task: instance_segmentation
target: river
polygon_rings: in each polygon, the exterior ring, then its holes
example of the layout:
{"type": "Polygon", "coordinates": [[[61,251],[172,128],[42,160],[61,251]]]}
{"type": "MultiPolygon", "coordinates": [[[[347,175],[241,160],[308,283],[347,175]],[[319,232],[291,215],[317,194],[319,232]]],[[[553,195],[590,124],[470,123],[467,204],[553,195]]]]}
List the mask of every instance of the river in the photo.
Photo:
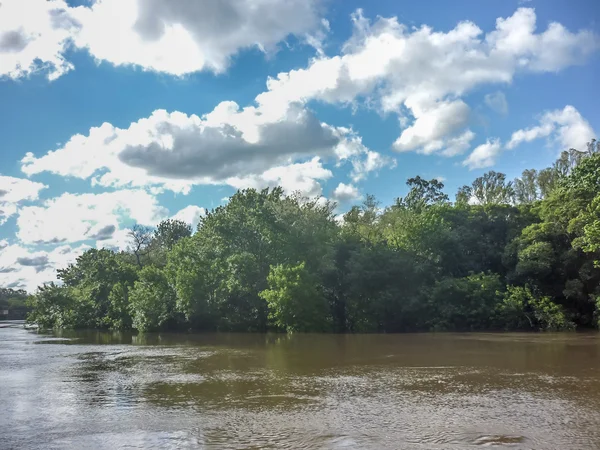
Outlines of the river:
{"type": "Polygon", "coordinates": [[[23,324],[0,322],[0,448],[55,449],[177,448],[458,449],[485,447],[535,449],[577,449],[600,448],[600,334],[442,334],[362,335],[164,334],[137,335],[90,331],[41,334],[23,329],[23,324]]]}

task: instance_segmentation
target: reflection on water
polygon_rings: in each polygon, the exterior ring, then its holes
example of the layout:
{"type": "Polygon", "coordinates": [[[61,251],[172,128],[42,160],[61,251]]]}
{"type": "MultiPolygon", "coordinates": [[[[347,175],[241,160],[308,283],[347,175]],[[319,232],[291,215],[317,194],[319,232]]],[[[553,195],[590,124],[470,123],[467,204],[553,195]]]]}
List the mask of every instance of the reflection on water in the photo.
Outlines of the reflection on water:
{"type": "Polygon", "coordinates": [[[0,324],[0,448],[357,448],[456,449],[481,447],[563,449],[600,448],[600,336],[595,334],[473,334],[359,335],[157,334],[139,336],[124,333],[66,332],[47,335],[24,330],[20,324],[0,324]]]}

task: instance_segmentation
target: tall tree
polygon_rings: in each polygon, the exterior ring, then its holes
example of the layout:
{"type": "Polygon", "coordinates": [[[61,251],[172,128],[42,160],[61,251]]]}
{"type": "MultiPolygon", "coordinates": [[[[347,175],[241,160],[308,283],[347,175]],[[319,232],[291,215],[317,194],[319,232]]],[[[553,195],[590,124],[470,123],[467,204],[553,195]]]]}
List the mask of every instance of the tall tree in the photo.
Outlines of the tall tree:
{"type": "Polygon", "coordinates": [[[444,184],[437,179],[433,179],[428,181],[418,176],[413,178],[408,179],[406,184],[410,187],[409,193],[403,198],[398,198],[395,204],[414,210],[419,210],[430,205],[447,203],[449,199],[448,195],[443,192],[444,184]]]}
{"type": "Polygon", "coordinates": [[[475,179],[475,180],[472,184],[472,191],[474,196],[481,205],[500,204],[506,204],[511,203],[514,197],[513,182],[507,182],[505,174],[493,171],[489,171],[482,176],[475,179]]]}
{"type": "Polygon", "coordinates": [[[530,170],[524,170],[521,177],[514,180],[513,187],[514,185],[515,198],[518,203],[523,203],[527,204],[532,203],[539,199],[537,176],[538,176],[537,172],[534,168],[530,170]]]}
{"type": "Polygon", "coordinates": [[[192,232],[191,226],[180,220],[174,219],[168,219],[159,223],[159,224],[154,232],[154,239],[160,247],[166,250],[171,250],[176,243],[183,238],[191,236],[192,232]]]}
{"type": "Polygon", "coordinates": [[[559,178],[557,171],[553,168],[546,168],[538,172],[537,181],[537,185],[539,192],[540,198],[544,199],[548,197],[557,185],[559,178]]]}
{"type": "Polygon", "coordinates": [[[463,185],[465,186],[460,187],[457,192],[455,197],[455,201],[456,205],[460,205],[465,206],[469,205],[470,202],[473,195],[473,188],[467,185],[463,185]]]}
{"type": "Polygon", "coordinates": [[[134,223],[128,234],[132,252],[135,256],[137,264],[141,269],[143,266],[143,259],[149,255],[150,251],[150,246],[152,242],[153,232],[152,228],[134,223]]]}

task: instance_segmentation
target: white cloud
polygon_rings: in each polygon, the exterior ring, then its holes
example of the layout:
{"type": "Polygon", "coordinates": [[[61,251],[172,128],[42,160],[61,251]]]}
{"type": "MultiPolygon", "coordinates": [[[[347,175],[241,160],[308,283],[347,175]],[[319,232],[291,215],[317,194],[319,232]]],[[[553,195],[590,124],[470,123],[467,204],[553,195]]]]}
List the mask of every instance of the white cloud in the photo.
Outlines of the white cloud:
{"type": "Polygon", "coordinates": [[[0,225],[4,224],[8,218],[17,212],[19,204],[24,201],[30,201],[37,200],[39,195],[40,190],[47,188],[44,184],[14,177],[0,175],[0,225]]]}
{"type": "Polygon", "coordinates": [[[192,230],[196,230],[197,226],[200,221],[200,219],[206,215],[206,208],[200,207],[194,205],[190,205],[175,213],[171,218],[175,220],[180,220],[191,226],[192,230]]]}
{"type": "MultiPolygon", "coordinates": [[[[288,170],[305,167],[296,163],[315,157],[334,160],[339,164],[348,160],[352,165],[354,178],[361,179],[387,165],[393,166],[392,160],[366,148],[359,137],[351,129],[331,126],[319,122],[309,110],[299,104],[292,104],[282,113],[250,106],[242,109],[234,102],[222,102],[211,112],[201,117],[177,112],[169,113],[163,110],[154,111],[150,117],[138,120],[124,130],[107,123],[90,130],[87,136],[75,135],[65,145],[38,158],[29,152],[21,161],[23,173],[31,175],[46,171],[61,175],[93,180],[91,184],[107,187],[149,187],[187,193],[194,184],[229,184],[237,188],[239,179],[273,178],[270,170],[287,166],[288,170]]],[[[290,178],[304,178],[300,172],[290,178]]]]}
{"type": "Polygon", "coordinates": [[[468,167],[470,170],[490,167],[494,165],[498,156],[502,149],[499,139],[490,139],[484,144],[480,145],[474,149],[472,153],[463,161],[463,165],[468,167]]]}
{"type": "Polygon", "coordinates": [[[469,108],[459,97],[481,85],[510,83],[517,72],[556,71],[568,66],[583,63],[586,57],[598,48],[598,37],[586,29],[573,34],[557,23],[550,24],[547,30],[536,34],[535,27],[536,17],[533,9],[520,8],[509,18],[497,20],[496,30],[486,34],[472,22],[462,22],[448,32],[435,31],[429,27],[411,28],[398,22],[397,18],[379,18],[372,24],[359,10],[353,15],[354,31],[352,38],[347,42],[341,55],[315,58],[307,68],[281,73],[267,81],[268,91],[258,96],[257,101],[261,108],[284,111],[289,103],[306,102],[314,99],[330,103],[354,104],[363,98],[383,111],[397,113],[403,128],[409,114],[415,121],[403,131],[393,147],[400,151],[438,152],[450,147],[449,139],[462,140],[461,144],[444,153],[450,155],[466,151],[465,142],[472,140],[472,133],[467,129],[469,108]]]}
{"type": "Polygon", "coordinates": [[[560,70],[568,66],[582,64],[589,55],[598,49],[599,44],[597,35],[588,30],[582,30],[576,33],[572,33],[559,23],[552,21],[544,32],[536,34],[536,16],[533,8],[519,8],[513,16],[505,19],[499,18],[496,23],[496,30],[486,36],[486,40],[492,47],[498,56],[511,58],[522,68],[540,72],[560,70]]]}
{"type": "Polygon", "coordinates": [[[462,154],[468,150],[471,146],[471,142],[475,137],[475,133],[470,130],[465,130],[462,134],[446,139],[443,150],[439,153],[444,156],[450,157],[462,154]]]}
{"type": "Polygon", "coordinates": [[[512,149],[514,148],[523,142],[530,142],[539,138],[548,137],[552,132],[555,126],[551,123],[545,123],[545,124],[527,129],[520,129],[513,133],[510,140],[507,144],[507,148],[512,149]]]}
{"type": "Polygon", "coordinates": [[[487,106],[491,109],[496,112],[504,115],[508,113],[508,103],[505,94],[499,91],[485,95],[484,100],[487,106]]]}
{"type": "MultiPolygon", "coordinates": [[[[105,123],[83,135],[75,135],[64,145],[38,158],[30,152],[22,159],[22,171],[29,175],[45,172],[91,180],[93,185],[120,188],[145,188],[156,194],[166,189],[186,193],[196,184],[227,184],[237,188],[281,185],[288,191],[299,190],[308,195],[321,195],[321,182],[333,176],[324,164],[331,159],[339,166],[345,163],[351,164],[350,178],[356,182],[384,167],[394,167],[395,160],[368,149],[351,129],[335,127],[319,122],[306,105],[311,100],[355,105],[364,99],[385,113],[397,114],[404,129],[394,144],[395,150],[454,156],[468,151],[475,134],[468,128],[470,109],[460,97],[480,85],[509,83],[518,71],[553,71],[580,62],[597,47],[597,37],[586,30],[573,33],[554,23],[543,33],[535,33],[535,13],[529,9],[519,9],[508,19],[498,19],[496,30],[486,34],[471,22],[462,22],[448,32],[435,31],[427,26],[415,29],[399,23],[397,18],[379,18],[372,23],[359,11],[353,15],[354,33],[339,56],[328,57],[321,55],[311,61],[307,68],[280,74],[267,82],[267,91],[257,96],[255,105],[242,108],[234,102],[221,102],[211,113],[201,116],[158,110],[123,129],[105,123]],[[558,49],[553,60],[552,47],[558,49]]],[[[196,64],[216,70],[226,66],[229,57],[241,48],[234,40],[215,44],[222,52],[213,59],[195,59],[187,52],[185,61],[168,62],[172,52],[170,39],[187,39],[190,46],[202,47],[197,37],[211,30],[194,31],[197,24],[186,25],[188,8],[203,8],[188,0],[177,6],[159,0],[147,1],[140,11],[133,1],[104,0],[89,8],[84,6],[68,12],[80,22],[76,37],[77,45],[87,45],[95,56],[119,64],[134,63],[153,70],[163,70],[178,74],[191,70],[185,64],[196,64]],[[91,35],[95,18],[100,23],[113,15],[115,7],[122,8],[122,21],[114,25],[144,41],[144,49],[132,53],[127,36],[123,37],[121,60],[113,55],[112,36],[122,37],[116,31],[102,41],[91,35]],[[169,53],[164,60],[157,57],[168,46],[169,53]]],[[[105,243],[118,243],[119,223],[89,219],[90,227],[72,234],[78,238],[95,236],[105,243]]],[[[477,147],[464,163],[471,168],[491,164],[499,152],[497,140],[477,147]]],[[[63,239],[64,233],[36,231],[22,234],[29,241],[63,239]]],[[[294,1],[289,8],[314,8],[316,3],[294,1]]],[[[225,2],[208,13],[217,15],[230,4],[225,2]]],[[[252,0],[244,0],[231,7],[243,8],[252,0]]],[[[204,40],[202,52],[211,47],[204,40]]],[[[270,4],[272,0],[263,0],[262,6],[270,4]]]]}
{"type": "Polygon", "coordinates": [[[351,184],[339,183],[332,193],[332,199],[340,203],[343,203],[355,201],[362,199],[360,192],[357,187],[351,184]]]}
{"type": "Polygon", "coordinates": [[[238,189],[250,188],[261,189],[268,187],[272,188],[280,186],[289,194],[297,192],[309,197],[317,197],[322,195],[322,187],[320,182],[331,178],[333,175],[331,171],[323,167],[322,162],[319,157],[315,157],[308,162],[291,164],[272,168],[259,175],[253,175],[242,177],[232,177],[227,180],[228,184],[238,189]]]}
{"type": "Polygon", "coordinates": [[[0,201],[15,203],[26,200],[37,200],[40,190],[47,188],[47,186],[41,183],[31,181],[26,179],[22,179],[13,177],[0,175],[0,201]]]}
{"type": "Polygon", "coordinates": [[[0,246],[0,286],[25,289],[30,292],[34,291],[39,285],[53,281],[57,281],[56,270],[65,267],[90,247],[86,245],[75,247],[64,245],[57,247],[50,251],[34,251],[19,245],[10,245],[0,246]]]}
{"type": "Polygon", "coordinates": [[[357,158],[352,160],[352,170],[350,174],[353,181],[356,182],[366,179],[369,173],[374,172],[376,173],[383,168],[388,168],[392,169],[397,166],[397,162],[395,159],[367,149],[363,154],[363,158],[357,158]]]}
{"type": "MultiPolygon", "coordinates": [[[[430,106],[424,106],[417,103],[413,105],[411,109],[415,118],[413,125],[405,129],[394,144],[394,148],[400,152],[417,150],[421,153],[428,154],[441,150],[446,144],[444,138],[464,128],[468,122],[470,109],[463,101],[459,100],[453,102],[445,101],[437,103],[430,106]]],[[[455,138],[460,140],[460,136],[455,138]]]]}
{"type": "Polygon", "coordinates": [[[12,203],[4,202],[0,202],[0,225],[3,225],[11,216],[15,215],[18,209],[16,205],[12,203]]]}
{"type": "Polygon", "coordinates": [[[383,168],[395,168],[397,163],[395,159],[368,149],[362,142],[362,138],[350,129],[341,127],[337,127],[336,132],[340,140],[339,144],[335,147],[334,152],[338,160],[337,165],[341,166],[344,162],[349,161],[352,167],[350,175],[353,181],[357,182],[366,179],[371,172],[376,174],[383,168]]]}
{"type": "Polygon", "coordinates": [[[537,139],[544,138],[549,138],[550,141],[556,143],[563,149],[574,148],[582,151],[586,149],[586,143],[597,136],[591,126],[572,105],[568,105],[562,110],[546,111],[539,120],[539,125],[531,128],[518,130],[513,133],[510,140],[507,145],[507,148],[512,149],[524,142],[530,142],[537,139]]]}
{"type": "Polygon", "coordinates": [[[274,53],[278,44],[292,34],[320,50],[329,25],[320,18],[321,9],[320,0],[224,0],[205,2],[192,0],[95,0],[89,5],[71,7],[63,0],[2,0],[0,12],[0,75],[18,78],[43,68],[48,69],[48,79],[55,79],[75,67],[65,59],[65,53],[72,45],[80,49],[87,49],[96,60],[109,62],[115,65],[135,65],[144,69],[162,72],[178,76],[206,69],[222,73],[228,66],[232,57],[244,49],[255,48],[266,53],[274,53]]]}
{"type": "Polygon", "coordinates": [[[128,129],[120,129],[106,123],[97,128],[92,128],[87,136],[75,135],[63,147],[38,158],[29,153],[22,159],[22,170],[28,175],[47,171],[66,176],[73,176],[84,179],[92,177],[93,184],[117,187],[158,185],[175,191],[187,193],[193,184],[220,184],[229,177],[261,174],[266,170],[299,157],[306,157],[316,154],[333,155],[335,147],[343,139],[333,128],[321,123],[307,110],[292,106],[283,117],[269,117],[251,106],[242,110],[233,102],[223,102],[209,114],[201,118],[195,115],[157,110],[150,117],[131,124],[128,129]]]}
{"type": "Polygon", "coordinates": [[[49,243],[70,243],[91,240],[99,241],[99,246],[104,246],[105,241],[111,242],[124,220],[130,220],[145,225],[155,225],[168,215],[166,209],[158,205],[157,199],[143,190],[122,190],[97,194],[75,194],[65,193],[58,197],[47,200],[40,206],[29,206],[21,208],[17,220],[18,231],[17,236],[20,241],[26,244],[49,243]]]}
{"type": "Polygon", "coordinates": [[[100,241],[96,241],[95,246],[97,248],[104,248],[109,249],[115,251],[125,251],[131,248],[131,242],[130,229],[125,228],[121,228],[116,230],[110,238],[100,241]]]}
{"type": "Polygon", "coordinates": [[[302,39],[309,34],[313,45],[319,45],[321,37],[320,4],[319,0],[224,0],[205,2],[190,0],[105,0],[95,2],[90,8],[82,7],[73,10],[72,15],[83,25],[76,37],[78,47],[87,48],[93,57],[117,65],[135,64],[145,69],[181,75],[205,69],[221,72],[227,68],[231,58],[242,49],[253,47],[265,52],[275,52],[277,44],[290,35],[295,35],[302,39]]]}
{"type": "MultiPolygon", "coordinates": [[[[351,179],[356,182],[385,166],[394,167],[394,160],[367,149],[353,130],[320,123],[305,105],[312,99],[335,103],[355,103],[363,97],[383,110],[398,114],[399,119],[414,118],[404,129],[394,144],[396,150],[453,156],[466,152],[475,136],[468,127],[470,107],[459,97],[481,84],[509,83],[517,71],[555,70],[579,62],[596,47],[597,37],[586,31],[574,33],[554,24],[542,33],[535,33],[534,10],[521,8],[507,19],[498,19],[496,30],[485,35],[473,22],[462,22],[449,32],[436,32],[427,26],[411,30],[394,18],[379,18],[372,24],[359,11],[353,15],[354,33],[339,56],[315,58],[306,69],[293,70],[268,80],[267,91],[256,97],[256,106],[241,107],[235,102],[223,101],[211,113],[201,116],[159,110],[122,130],[108,123],[91,129],[87,135],[75,135],[63,146],[40,157],[29,153],[22,159],[22,170],[29,175],[45,171],[92,180],[92,184],[108,187],[144,187],[158,192],[165,189],[187,193],[194,184],[269,184],[274,176],[270,169],[298,168],[310,158],[333,159],[339,165],[345,161],[352,163],[351,179]],[[557,60],[551,64],[545,46],[557,46],[557,60]],[[561,56],[565,45],[570,46],[578,58],[561,56]],[[561,32],[568,44],[558,43],[551,37],[561,32]]],[[[172,7],[157,0],[144,9],[160,12],[161,22],[152,13],[140,27],[157,26],[155,39],[162,40],[179,13],[190,6],[172,7]]],[[[313,193],[319,189],[314,182],[302,182],[303,187],[313,193]]],[[[116,4],[111,0],[94,5],[99,10],[116,4]]],[[[92,14],[92,10],[82,6],[77,14],[92,14]]],[[[124,11],[125,16],[137,16],[138,12],[124,11]]],[[[304,179],[300,173],[295,178],[304,179]]]]}
{"type": "Polygon", "coordinates": [[[69,16],[67,3],[62,0],[49,1],[45,0],[1,0],[0,5],[0,77],[19,78],[40,70],[47,70],[47,77],[51,80],[56,79],[73,68],[73,65],[64,58],[64,53],[69,43],[73,33],[77,29],[77,25],[69,16]]]}

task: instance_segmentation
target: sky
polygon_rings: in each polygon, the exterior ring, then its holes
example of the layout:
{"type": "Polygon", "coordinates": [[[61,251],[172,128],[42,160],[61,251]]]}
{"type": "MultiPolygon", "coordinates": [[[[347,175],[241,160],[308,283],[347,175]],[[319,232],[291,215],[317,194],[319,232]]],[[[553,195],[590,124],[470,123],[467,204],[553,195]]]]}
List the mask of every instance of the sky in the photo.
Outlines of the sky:
{"type": "Polygon", "coordinates": [[[88,248],[126,249],[128,227],[135,223],[152,226],[167,218],[178,218],[195,226],[206,212],[223,204],[239,189],[281,186],[286,191],[336,201],[339,215],[372,193],[385,205],[407,192],[406,179],[416,176],[442,180],[451,198],[459,187],[492,169],[513,179],[525,169],[548,167],[565,148],[584,149],[600,128],[599,90],[600,68],[600,3],[596,0],[439,0],[417,1],[385,0],[177,0],[0,0],[0,287],[35,289],[39,284],[56,280],[56,269],[66,266],[88,248]]]}

